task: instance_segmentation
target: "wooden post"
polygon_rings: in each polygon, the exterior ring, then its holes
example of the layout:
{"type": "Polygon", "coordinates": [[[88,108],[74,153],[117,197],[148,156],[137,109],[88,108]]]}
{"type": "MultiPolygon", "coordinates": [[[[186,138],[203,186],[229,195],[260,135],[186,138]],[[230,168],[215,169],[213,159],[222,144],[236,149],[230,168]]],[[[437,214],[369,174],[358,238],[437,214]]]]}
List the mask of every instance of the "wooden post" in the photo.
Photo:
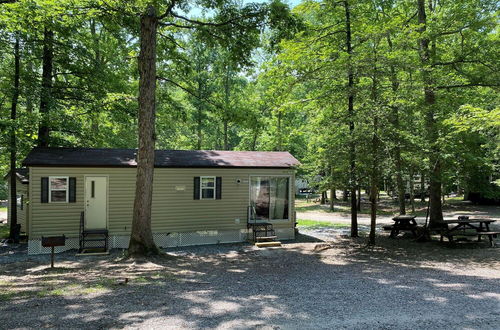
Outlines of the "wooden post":
{"type": "Polygon", "coordinates": [[[54,268],[54,258],[55,248],[53,245],[51,248],[51,268],[54,268]]]}

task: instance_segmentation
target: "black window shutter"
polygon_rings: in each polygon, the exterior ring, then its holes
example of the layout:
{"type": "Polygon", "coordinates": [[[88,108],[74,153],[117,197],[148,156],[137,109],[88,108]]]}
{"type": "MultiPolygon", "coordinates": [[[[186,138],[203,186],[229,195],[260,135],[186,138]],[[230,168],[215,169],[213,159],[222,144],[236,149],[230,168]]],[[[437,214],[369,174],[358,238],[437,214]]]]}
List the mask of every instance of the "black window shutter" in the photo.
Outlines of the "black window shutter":
{"type": "Polygon", "coordinates": [[[195,200],[199,200],[200,198],[200,177],[194,177],[194,198],[195,200]]]}
{"type": "Polygon", "coordinates": [[[75,203],[76,201],[76,178],[74,177],[70,177],[69,180],[69,199],[68,199],[70,203],[75,203]]]}
{"type": "Polygon", "coordinates": [[[216,177],[216,199],[221,199],[222,182],[222,177],[216,177]]]}
{"type": "Polygon", "coordinates": [[[48,203],[49,198],[48,194],[49,186],[49,178],[47,177],[42,177],[41,180],[41,203],[48,203]]]}

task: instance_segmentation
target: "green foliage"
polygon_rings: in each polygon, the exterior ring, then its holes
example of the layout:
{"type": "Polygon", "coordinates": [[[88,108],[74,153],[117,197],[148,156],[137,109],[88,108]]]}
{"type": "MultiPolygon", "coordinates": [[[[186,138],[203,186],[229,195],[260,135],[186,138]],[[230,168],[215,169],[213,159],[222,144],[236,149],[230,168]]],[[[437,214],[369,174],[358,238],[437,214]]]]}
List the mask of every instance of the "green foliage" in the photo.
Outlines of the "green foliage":
{"type": "MultiPolygon", "coordinates": [[[[490,198],[498,198],[500,148],[498,82],[500,78],[498,64],[499,35],[495,0],[463,0],[452,2],[436,2],[427,14],[428,28],[422,33],[416,17],[416,2],[403,0],[379,1],[349,1],[353,52],[347,53],[344,2],[304,1],[291,10],[283,2],[252,3],[224,0],[176,1],[171,13],[167,12],[169,2],[154,2],[161,19],[158,29],[157,148],[189,149],[288,150],[303,163],[298,172],[323,190],[332,188],[345,189],[350,185],[349,170],[350,145],[355,144],[356,184],[367,187],[374,160],[381,175],[380,184],[394,191],[396,166],[396,149],[400,150],[403,175],[427,174],[430,169],[429,154],[433,145],[439,145],[444,191],[482,192],[490,198]],[[423,72],[430,74],[436,94],[435,119],[438,135],[437,141],[429,141],[423,98],[423,72]],[[423,35],[431,39],[432,65],[422,68],[417,42],[423,35]],[[354,96],[354,114],[348,115],[348,97],[354,96]],[[379,144],[377,154],[373,155],[371,140],[375,136],[379,144]],[[354,75],[354,88],[347,88],[349,71],[354,75]],[[349,132],[349,121],[355,123],[353,132],[349,132]]],[[[100,0],[56,1],[21,0],[0,5],[0,102],[0,175],[7,172],[10,127],[16,128],[19,161],[36,144],[40,117],[41,75],[44,29],[54,32],[53,86],[50,97],[50,146],[71,146],[135,148],[137,144],[138,38],[139,17],[148,3],[143,1],[100,0]],[[10,120],[13,73],[13,42],[16,35],[21,39],[21,91],[16,122],[10,120]]]]}

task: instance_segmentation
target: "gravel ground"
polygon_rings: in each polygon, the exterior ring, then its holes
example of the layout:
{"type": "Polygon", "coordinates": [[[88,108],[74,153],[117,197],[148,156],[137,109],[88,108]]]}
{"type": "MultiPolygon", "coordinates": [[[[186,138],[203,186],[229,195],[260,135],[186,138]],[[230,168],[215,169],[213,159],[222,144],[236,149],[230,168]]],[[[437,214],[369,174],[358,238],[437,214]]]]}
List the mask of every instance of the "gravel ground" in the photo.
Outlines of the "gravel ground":
{"type": "Polygon", "coordinates": [[[366,248],[365,238],[349,239],[330,229],[303,232],[296,241],[284,244],[282,248],[258,249],[248,244],[215,245],[173,249],[168,251],[172,258],[158,258],[147,261],[122,259],[122,251],[113,251],[109,257],[74,257],[74,251],[57,255],[56,271],[47,271],[48,256],[26,256],[23,245],[15,249],[3,247],[0,251],[0,328],[210,328],[329,329],[333,328],[366,329],[429,329],[446,328],[469,329],[498,329],[500,325],[500,248],[487,248],[487,243],[452,247],[437,242],[418,243],[406,238],[388,239],[386,235],[379,237],[377,248],[366,248]]]}

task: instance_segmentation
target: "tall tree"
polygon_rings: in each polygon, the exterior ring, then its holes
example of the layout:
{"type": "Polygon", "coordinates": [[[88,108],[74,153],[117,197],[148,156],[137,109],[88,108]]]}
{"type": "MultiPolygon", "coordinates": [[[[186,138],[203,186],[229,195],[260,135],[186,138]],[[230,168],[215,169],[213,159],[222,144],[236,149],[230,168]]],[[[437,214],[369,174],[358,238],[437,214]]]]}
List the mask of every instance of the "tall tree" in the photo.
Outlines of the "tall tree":
{"type": "Polygon", "coordinates": [[[39,109],[41,117],[38,132],[38,146],[43,147],[49,146],[50,128],[50,110],[53,103],[52,98],[53,76],[53,55],[54,34],[50,27],[46,26],[45,25],[43,35],[42,71],[42,76],[40,94],[40,107],[39,109]]]}
{"type": "MultiPolygon", "coordinates": [[[[248,57],[254,43],[257,38],[257,28],[264,22],[268,12],[268,6],[248,5],[240,9],[229,2],[212,3],[212,9],[219,10],[210,21],[191,19],[175,12],[174,9],[178,6],[183,9],[184,2],[172,0],[164,10],[163,13],[157,14],[158,10],[153,2],[149,3],[141,15],[140,24],[140,55],[138,61],[140,78],[139,83],[139,116],[138,120],[139,132],[139,145],[137,159],[136,193],[134,203],[132,229],[129,250],[129,255],[140,255],[157,254],[158,250],[153,239],[151,229],[151,214],[153,183],[155,136],[156,80],[156,37],[159,24],[168,29],[169,27],[200,30],[213,40],[214,44],[218,42],[225,46],[235,45],[231,49],[231,53],[234,58],[244,59],[248,57]],[[221,35],[213,37],[218,31],[221,35]],[[235,36],[235,27],[239,28],[235,36]],[[237,43],[231,40],[236,37],[237,43]]],[[[163,77],[162,79],[172,83],[171,79],[163,77]]],[[[175,82],[176,87],[181,85],[175,82]]]]}
{"type": "Polygon", "coordinates": [[[354,120],[354,74],[352,64],[352,55],[353,51],[352,46],[351,21],[351,11],[349,1],[345,0],[343,4],[345,11],[345,45],[348,58],[347,61],[347,75],[348,81],[347,86],[348,108],[349,133],[350,133],[349,149],[350,185],[351,209],[351,237],[357,237],[358,233],[357,212],[358,210],[356,198],[357,187],[356,168],[356,148],[354,136],[354,131],[355,127],[354,120]]]}
{"type": "MultiPolygon", "coordinates": [[[[427,27],[426,0],[418,0],[418,22],[420,26],[419,47],[419,52],[421,64],[421,70],[424,93],[424,112],[427,135],[427,139],[431,146],[429,151],[430,169],[429,188],[430,210],[429,218],[431,226],[437,224],[443,220],[441,198],[441,167],[440,150],[438,142],[439,134],[436,119],[436,95],[434,83],[431,70],[432,70],[431,47],[431,41],[426,33],[427,27]]],[[[429,3],[431,10],[433,3],[429,3]]]]}
{"type": "Polygon", "coordinates": [[[14,68],[13,83],[11,105],[11,113],[10,117],[11,121],[10,138],[10,207],[10,239],[14,240],[15,243],[18,243],[19,236],[19,232],[17,224],[17,173],[16,168],[17,148],[16,144],[17,116],[17,109],[20,90],[19,91],[20,79],[20,54],[19,35],[15,34],[14,55],[14,68]]]}
{"type": "Polygon", "coordinates": [[[140,22],[140,54],[138,59],[139,77],[139,112],[138,119],[139,135],[138,139],[139,145],[137,156],[137,168],[136,187],[133,212],[132,228],[128,252],[131,255],[142,255],[157,254],[159,250],[154,243],[151,227],[151,217],[153,186],[153,179],[155,155],[155,122],[156,100],[156,43],[158,22],[157,11],[153,4],[149,4],[141,15],[140,22]]]}
{"type": "MultiPolygon", "coordinates": [[[[396,175],[396,185],[399,208],[399,213],[403,215],[406,214],[405,199],[405,186],[403,180],[403,174],[401,150],[401,138],[400,134],[401,130],[399,105],[395,103],[391,106],[393,119],[392,123],[394,127],[394,138],[395,144],[393,150],[396,175]]],[[[391,62],[390,67],[390,74],[391,88],[395,97],[399,89],[400,83],[398,79],[395,64],[391,62]]],[[[390,53],[393,51],[393,45],[390,33],[387,36],[387,41],[390,53]]]]}

